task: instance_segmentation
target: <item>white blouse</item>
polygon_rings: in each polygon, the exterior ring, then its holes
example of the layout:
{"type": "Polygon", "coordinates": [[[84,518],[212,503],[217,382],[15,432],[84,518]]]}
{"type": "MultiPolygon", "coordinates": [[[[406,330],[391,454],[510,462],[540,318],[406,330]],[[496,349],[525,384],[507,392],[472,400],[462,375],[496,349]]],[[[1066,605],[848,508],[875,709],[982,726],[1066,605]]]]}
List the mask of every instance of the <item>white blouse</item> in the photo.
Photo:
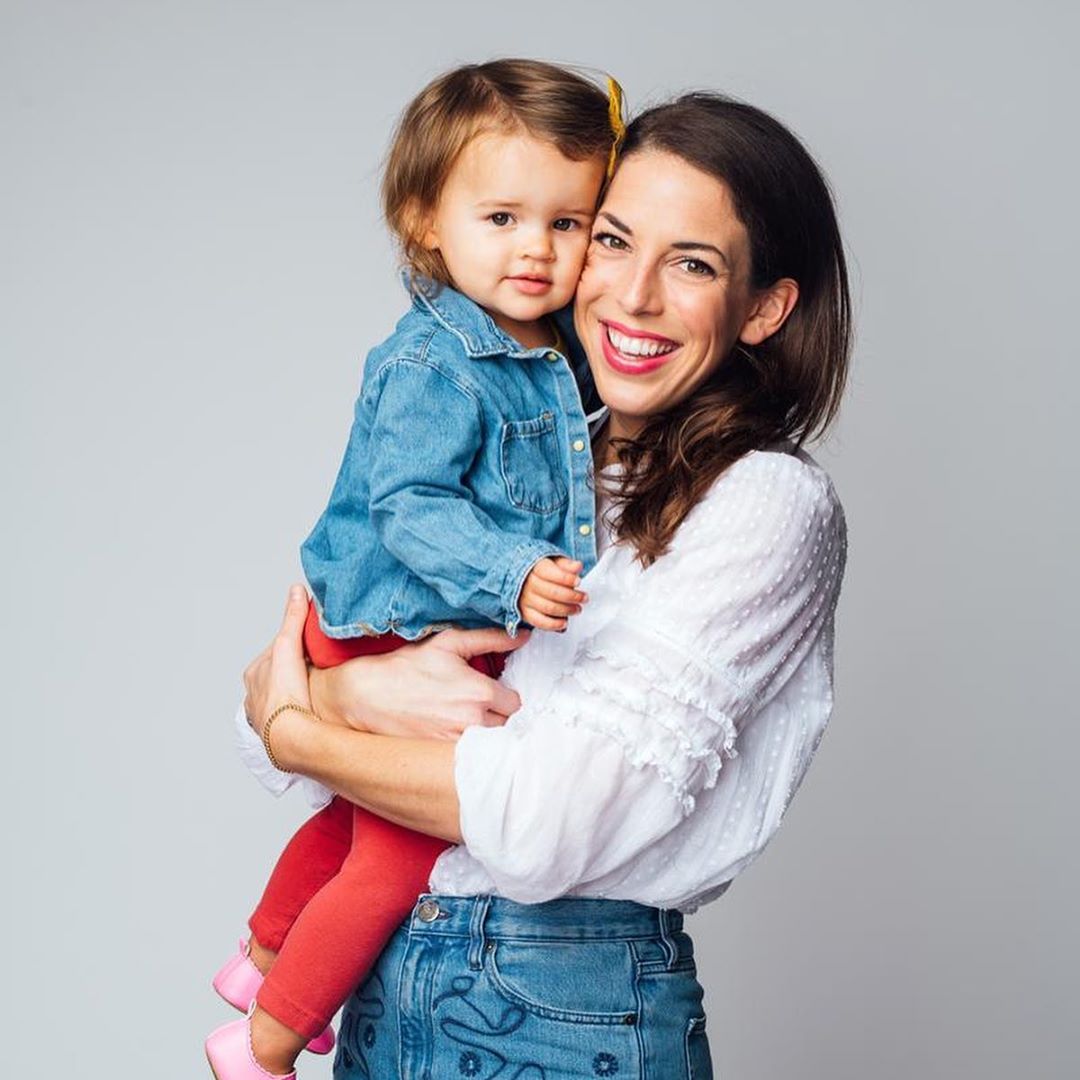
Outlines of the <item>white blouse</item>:
{"type": "Polygon", "coordinates": [[[816,750],[831,711],[833,618],[845,561],[846,539],[842,509],[827,475],[807,453],[780,451],[753,451],[728,469],[682,523],[668,553],[643,570],[628,546],[605,541],[598,563],[582,582],[591,600],[562,634],[535,632],[529,644],[511,655],[502,681],[519,693],[523,706],[501,727],[469,727],[455,745],[455,774],[464,843],[441,854],[429,878],[431,892],[458,895],[492,893],[530,904],[565,895],[627,899],[688,912],[720,894],[772,837],[816,750]]]}
{"type": "MultiPolygon", "coordinates": [[[[613,544],[598,507],[599,562],[582,582],[591,600],[562,634],[539,632],[509,659],[503,681],[519,693],[523,706],[501,727],[468,727],[455,746],[455,776],[464,842],[439,855],[429,879],[431,892],[453,895],[496,894],[526,903],[568,895],[627,899],[688,912],[719,895],[771,839],[817,748],[832,709],[833,618],[845,562],[846,536],[842,509],[826,473],[805,452],[753,451],[728,469],[680,526],[668,553],[643,570],[628,545],[613,544]]],[[[275,770],[241,711],[236,726],[243,758],[263,783],[278,795],[299,778],[275,770]]],[[[309,799],[318,806],[331,796],[320,784],[304,779],[309,799]]]]}

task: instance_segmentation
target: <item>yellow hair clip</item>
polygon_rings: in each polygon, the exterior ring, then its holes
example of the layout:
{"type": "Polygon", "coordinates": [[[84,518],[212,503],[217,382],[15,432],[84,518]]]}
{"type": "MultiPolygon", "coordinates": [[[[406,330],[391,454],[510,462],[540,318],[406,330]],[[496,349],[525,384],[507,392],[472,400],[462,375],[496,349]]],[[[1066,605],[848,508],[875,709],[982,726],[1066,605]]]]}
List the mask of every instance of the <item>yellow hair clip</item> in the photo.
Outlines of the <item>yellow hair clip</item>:
{"type": "Polygon", "coordinates": [[[623,117],[623,92],[621,86],[614,78],[609,76],[607,81],[609,101],[609,120],[613,134],[613,143],[611,148],[607,170],[607,179],[611,178],[615,170],[619,151],[626,134],[626,127],[623,117]]]}

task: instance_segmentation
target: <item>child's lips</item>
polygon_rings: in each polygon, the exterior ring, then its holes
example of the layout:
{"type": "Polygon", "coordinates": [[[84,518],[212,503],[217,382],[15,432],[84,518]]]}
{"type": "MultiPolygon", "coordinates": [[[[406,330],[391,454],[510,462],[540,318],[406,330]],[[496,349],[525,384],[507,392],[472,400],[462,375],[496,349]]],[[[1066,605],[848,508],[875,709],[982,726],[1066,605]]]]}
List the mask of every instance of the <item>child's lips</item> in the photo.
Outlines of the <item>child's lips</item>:
{"type": "Polygon", "coordinates": [[[550,279],[535,275],[515,275],[507,279],[521,292],[527,295],[540,295],[551,289],[552,283],[550,279]]]}

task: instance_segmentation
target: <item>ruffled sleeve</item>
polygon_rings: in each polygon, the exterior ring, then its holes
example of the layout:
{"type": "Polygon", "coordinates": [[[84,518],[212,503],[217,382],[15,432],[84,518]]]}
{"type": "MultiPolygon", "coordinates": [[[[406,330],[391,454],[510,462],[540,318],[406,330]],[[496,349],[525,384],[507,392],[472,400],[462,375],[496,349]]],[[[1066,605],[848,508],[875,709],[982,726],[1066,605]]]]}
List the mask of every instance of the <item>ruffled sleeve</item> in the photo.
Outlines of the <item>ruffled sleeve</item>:
{"type": "Polygon", "coordinates": [[[714,787],[726,760],[737,755],[740,728],[781,689],[832,618],[844,564],[845,532],[842,511],[825,474],[807,459],[791,454],[751,454],[727,471],[682,525],[669,552],[644,571],[628,570],[614,616],[575,644],[542,700],[528,700],[504,728],[469,728],[456,745],[456,774],[464,842],[503,895],[529,903],[550,898],[628,865],[693,813],[702,792],[714,787]]]}

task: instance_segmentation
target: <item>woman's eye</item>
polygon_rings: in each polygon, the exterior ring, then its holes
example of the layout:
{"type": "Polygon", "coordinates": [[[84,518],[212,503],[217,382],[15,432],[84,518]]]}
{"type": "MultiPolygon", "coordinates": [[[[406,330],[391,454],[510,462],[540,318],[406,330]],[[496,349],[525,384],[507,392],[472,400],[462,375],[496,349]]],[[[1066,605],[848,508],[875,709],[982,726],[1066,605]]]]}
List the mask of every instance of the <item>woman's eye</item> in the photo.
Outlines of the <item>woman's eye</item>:
{"type": "Polygon", "coordinates": [[[715,277],[715,271],[709,264],[699,259],[693,258],[682,260],[683,267],[693,276],[708,277],[715,277]]]}
{"type": "Polygon", "coordinates": [[[625,250],[628,246],[622,238],[613,234],[606,232],[598,232],[592,236],[593,241],[612,250],[625,250]]]}
{"type": "Polygon", "coordinates": [[[571,231],[578,227],[578,222],[573,219],[567,218],[562,218],[554,220],[552,227],[558,231],[571,231]]]}
{"type": "Polygon", "coordinates": [[[504,226],[510,223],[511,219],[509,212],[502,211],[498,211],[489,215],[489,219],[495,226],[504,226]]]}

